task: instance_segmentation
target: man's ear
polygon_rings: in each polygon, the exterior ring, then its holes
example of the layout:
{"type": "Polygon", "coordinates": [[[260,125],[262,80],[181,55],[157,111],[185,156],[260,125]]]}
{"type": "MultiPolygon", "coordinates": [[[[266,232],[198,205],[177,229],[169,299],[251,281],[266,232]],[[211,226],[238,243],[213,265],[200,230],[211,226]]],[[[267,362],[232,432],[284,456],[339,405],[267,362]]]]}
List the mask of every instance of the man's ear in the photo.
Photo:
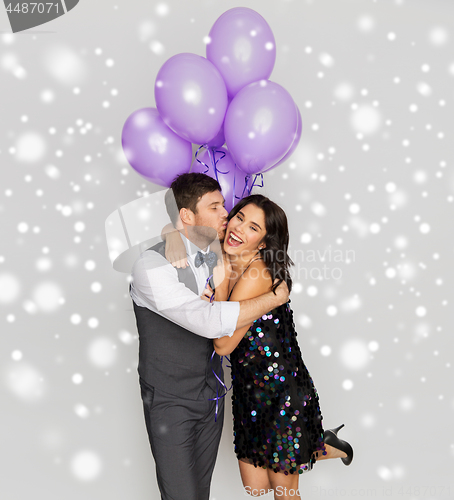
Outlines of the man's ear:
{"type": "Polygon", "coordinates": [[[180,218],[183,223],[189,225],[194,225],[195,223],[195,219],[194,214],[191,209],[185,208],[181,208],[180,211],[180,218]]]}

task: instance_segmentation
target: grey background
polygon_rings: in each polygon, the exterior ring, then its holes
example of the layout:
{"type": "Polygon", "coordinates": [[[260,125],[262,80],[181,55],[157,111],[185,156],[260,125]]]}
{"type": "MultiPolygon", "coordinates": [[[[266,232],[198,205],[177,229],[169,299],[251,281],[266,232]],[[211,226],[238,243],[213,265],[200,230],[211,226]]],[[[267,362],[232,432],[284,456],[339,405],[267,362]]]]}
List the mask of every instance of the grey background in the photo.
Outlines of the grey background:
{"type": "MultiPolygon", "coordinates": [[[[452,363],[453,150],[454,4],[451,0],[298,0],[147,2],[98,0],[81,2],[72,12],[31,32],[12,35],[4,9],[0,9],[0,151],[1,173],[0,319],[1,329],[1,497],[8,500],[38,499],[158,499],[153,465],[146,434],[137,379],[137,340],[126,275],[113,271],[108,255],[103,223],[113,210],[159,188],[143,180],[125,163],[120,141],[123,122],[135,109],[154,105],[153,86],[157,72],[166,59],[181,51],[206,55],[203,39],[222,12],[234,6],[248,6],[260,12],[270,24],[277,42],[277,61],[271,78],[289,90],[301,110],[304,130],[300,145],[291,159],[266,175],[263,191],[284,208],[288,214],[295,265],[295,290],[291,296],[302,353],[318,390],[326,429],[344,423],[340,436],[353,443],[356,458],[348,469],[339,460],[317,463],[313,471],[299,479],[303,498],[453,498],[454,439],[452,429],[454,406],[452,363]],[[311,254],[331,249],[323,261],[311,254]],[[324,264],[329,269],[323,280],[316,279],[324,264]]],[[[212,499],[220,500],[244,497],[232,445],[232,426],[228,396],[227,416],[212,485],[212,499]]]]}

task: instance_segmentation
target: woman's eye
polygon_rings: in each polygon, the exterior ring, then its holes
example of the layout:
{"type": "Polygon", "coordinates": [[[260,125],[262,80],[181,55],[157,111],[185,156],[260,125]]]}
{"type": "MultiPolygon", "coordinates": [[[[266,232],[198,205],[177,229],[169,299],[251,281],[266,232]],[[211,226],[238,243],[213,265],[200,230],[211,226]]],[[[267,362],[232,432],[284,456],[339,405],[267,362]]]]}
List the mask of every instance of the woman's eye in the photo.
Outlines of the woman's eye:
{"type": "Polygon", "coordinates": [[[242,219],[240,215],[237,215],[237,217],[241,222],[242,220],[242,219]]]}
{"type": "Polygon", "coordinates": [[[257,231],[257,229],[253,226],[249,227],[255,231],[257,231]]]}

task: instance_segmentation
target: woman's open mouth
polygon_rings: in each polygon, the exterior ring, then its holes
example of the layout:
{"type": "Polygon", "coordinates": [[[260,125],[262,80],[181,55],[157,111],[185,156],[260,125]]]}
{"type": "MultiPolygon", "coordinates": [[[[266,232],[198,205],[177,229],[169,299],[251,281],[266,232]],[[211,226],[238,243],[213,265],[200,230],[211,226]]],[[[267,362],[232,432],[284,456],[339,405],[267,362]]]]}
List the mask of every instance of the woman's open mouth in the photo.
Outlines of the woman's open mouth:
{"type": "Polygon", "coordinates": [[[227,239],[227,242],[229,246],[236,247],[240,246],[243,242],[239,237],[232,232],[230,232],[227,239]]]}

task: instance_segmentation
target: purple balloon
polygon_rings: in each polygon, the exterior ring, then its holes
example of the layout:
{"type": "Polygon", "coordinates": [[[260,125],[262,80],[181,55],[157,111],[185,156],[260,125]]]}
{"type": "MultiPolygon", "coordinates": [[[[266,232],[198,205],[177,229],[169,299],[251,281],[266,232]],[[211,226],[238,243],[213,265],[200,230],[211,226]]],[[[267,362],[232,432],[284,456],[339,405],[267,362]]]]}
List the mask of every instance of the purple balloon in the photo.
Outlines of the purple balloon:
{"type": "Polygon", "coordinates": [[[224,129],[227,147],[234,158],[238,167],[246,173],[261,173],[281,160],[289,150],[294,140],[297,129],[298,121],[297,108],[290,94],[280,85],[269,81],[263,80],[248,85],[238,92],[230,104],[226,114],[224,129]]]}
{"type": "Polygon", "coordinates": [[[176,176],[189,171],[192,158],[192,145],[176,134],[165,125],[156,108],[144,108],[135,111],[127,118],[122,131],[122,144],[125,155],[132,168],[153,183],[168,187],[176,176]]]}
{"type": "Polygon", "coordinates": [[[239,90],[250,83],[260,80],[269,78],[274,67],[276,56],[275,40],[271,28],[262,16],[252,9],[241,7],[236,7],[227,11],[219,17],[212,27],[209,34],[210,41],[207,45],[206,52],[207,57],[219,70],[226,84],[229,96],[234,97],[239,90]]]}
{"type": "Polygon", "coordinates": [[[223,123],[228,101],[226,87],[221,75],[214,65],[204,57],[189,53],[182,53],[169,58],[160,69],[157,76],[155,86],[155,94],[156,106],[165,123],[177,134],[188,141],[198,144],[205,144],[217,135],[223,123]]]}
{"type": "Polygon", "coordinates": [[[252,178],[237,167],[227,148],[222,147],[217,149],[205,150],[198,155],[191,168],[191,172],[203,173],[217,180],[221,186],[222,193],[224,197],[226,210],[230,212],[233,207],[243,196],[247,196],[249,193],[245,187],[250,188],[252,183],[252,178]],[[216,172],[214,166],[214,165],[216,165],[216,172]]]}
{"type": "MultiPolygon", "coordinates": [[[[223,123],[217,135],[212,139],[205,144],[203,146],[208,149],[213,148],[219,148],[225,144],[224,123],[223,123]]],[[[229,105],[232,99],[229,96],[228,101],[228,105],[229,105]]]]}
{"type": "Polygon", "coordinates": [[[302,131],[302,119],[301,114],[298,107],[295,105],[297,110],[298,116],[298,123],[293,142],[289,150],[281,160],[279,161],[274,165],[265,170],[267,172],[278,166],[283,163],[288,159],[289,159],[295,150],[299,143],[301,137],[302,131]]]}
{"type": "Polygon", "coordinates": [[[221,128],[216,136],[205,144],[204,145],[205,147],[210,149],[215,148],[219,148],[224,145],[225,142],[224,127],[222,124],[221,128]]]}

